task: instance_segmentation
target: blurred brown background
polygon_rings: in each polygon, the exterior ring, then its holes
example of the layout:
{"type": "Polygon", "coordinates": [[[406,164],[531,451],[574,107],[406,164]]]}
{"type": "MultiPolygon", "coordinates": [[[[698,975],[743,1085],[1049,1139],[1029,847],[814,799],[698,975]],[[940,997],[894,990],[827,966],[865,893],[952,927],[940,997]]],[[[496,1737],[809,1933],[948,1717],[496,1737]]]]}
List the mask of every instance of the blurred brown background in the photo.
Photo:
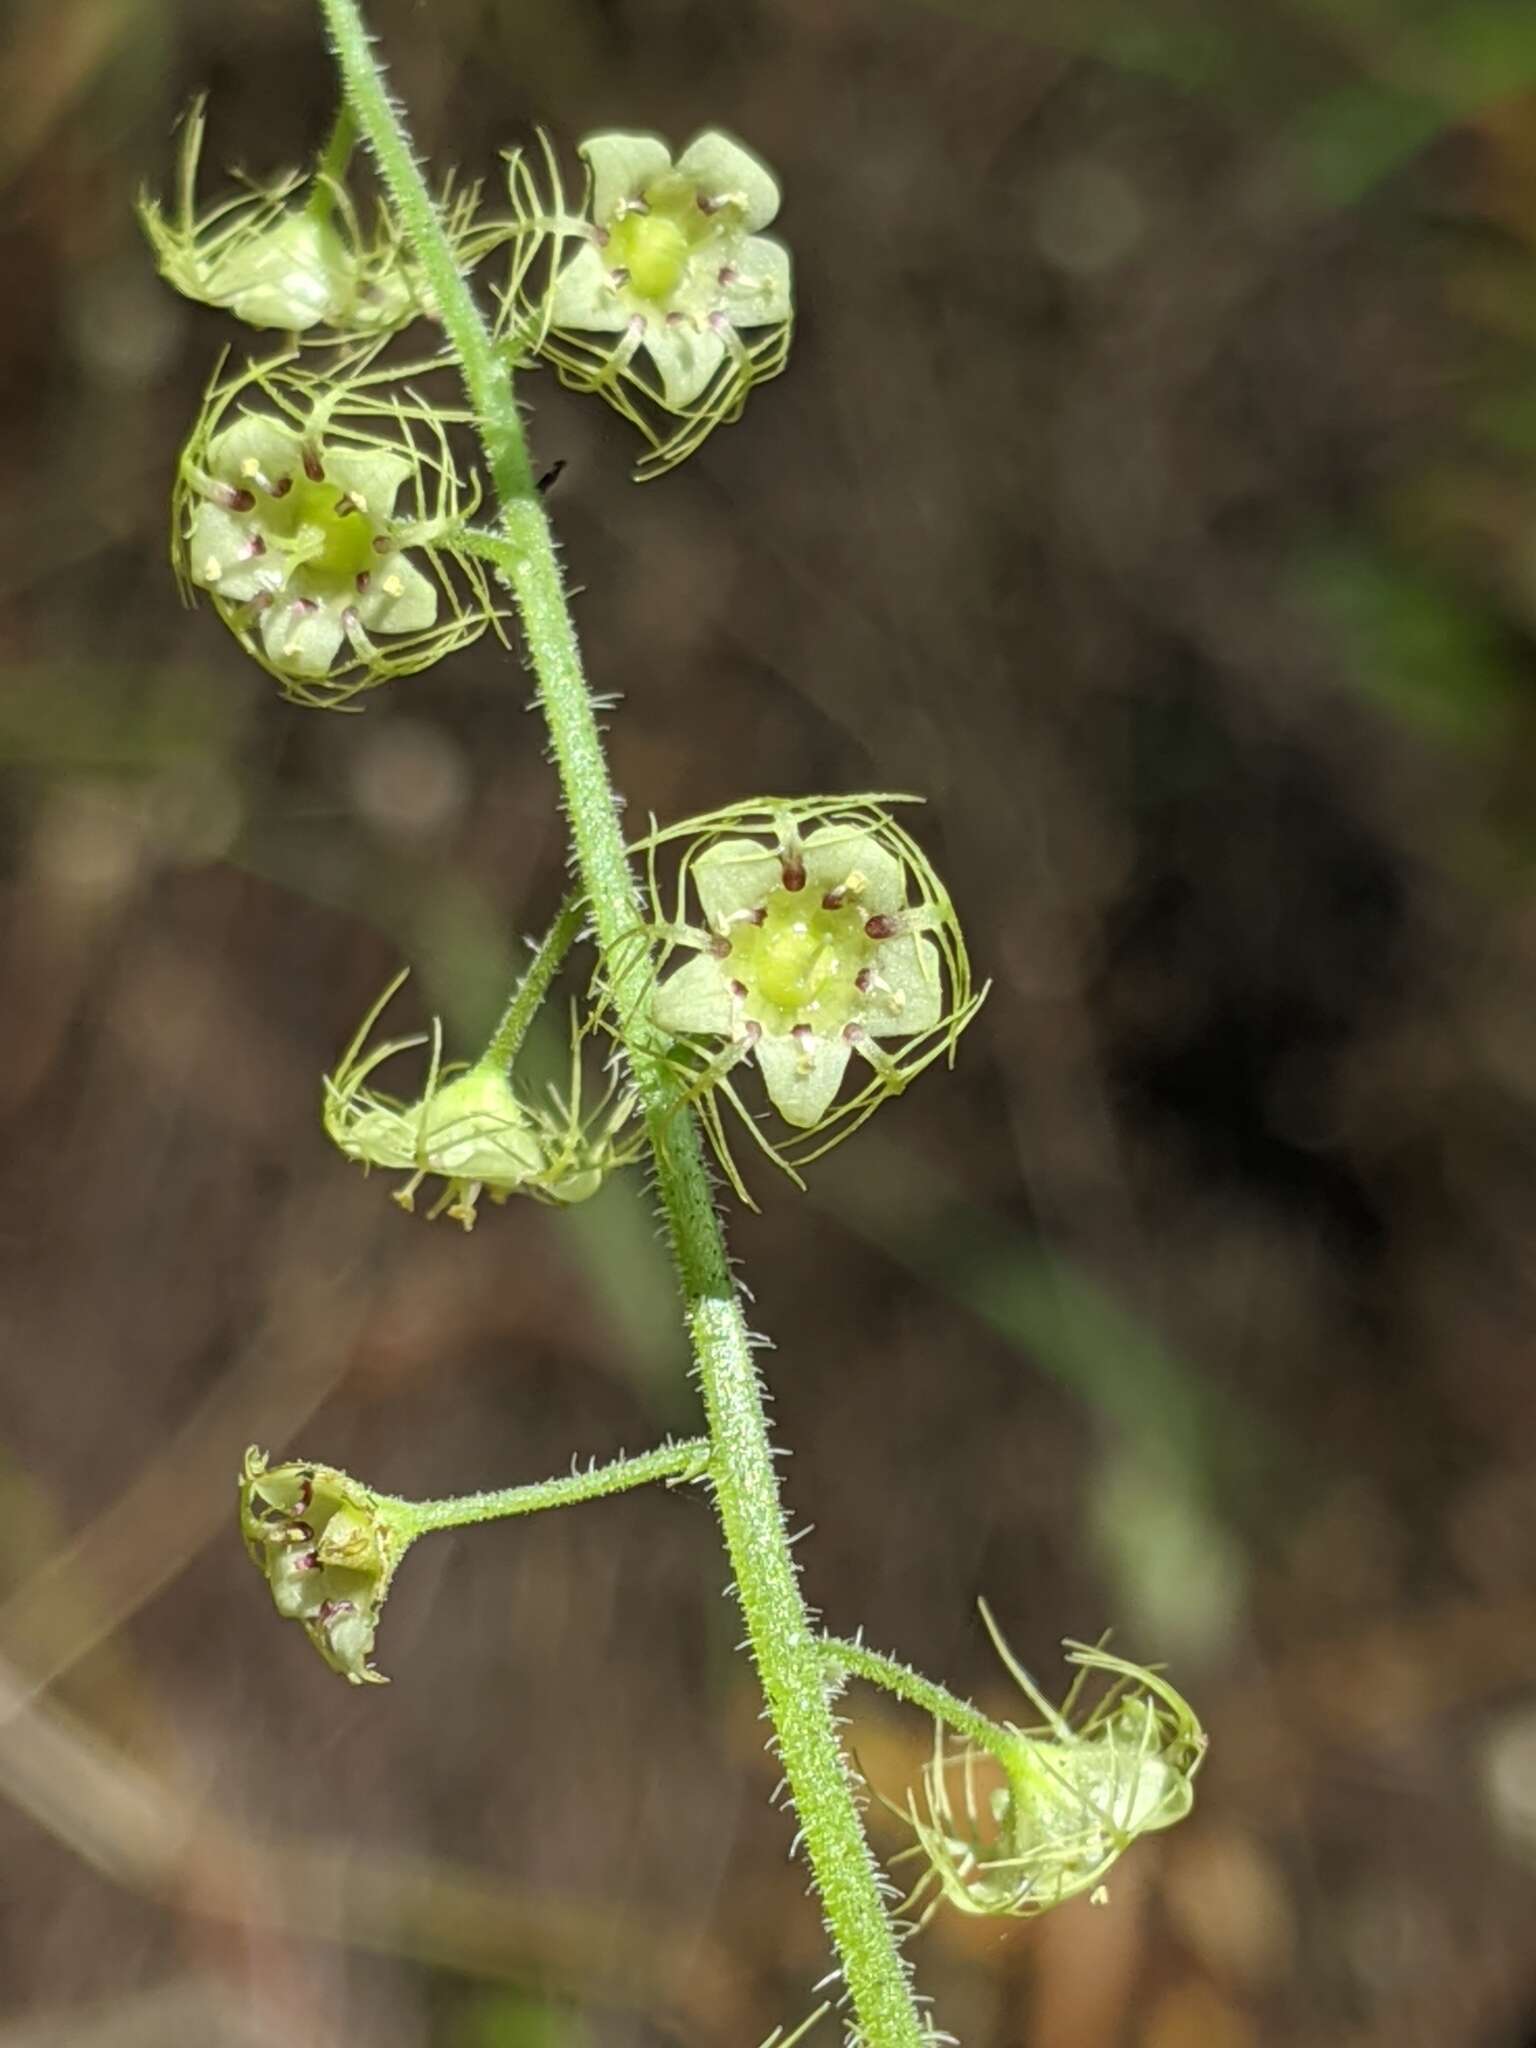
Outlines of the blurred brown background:
{"type": "MultiPolygon", "coordinates": [[[[671,817],[760,790],[911,788],[994,995],[961,1052],[817,1171],[807,1198],[757,1176],[766,1212],[732,1222],[764,1330],[809,1591],[827,1615],[1011,1710],[972,1603],[984,1591],[1025,1660],[1054,1682],[1057,1639],[1113,1626],[1128,1654],[1168,1659],[1213,1731],[1196,1817],[1126,1859],[1107,1912],[1079,1904],[1032,1928],[939,1919],[916,1952],[940,2019],[972,2048],[1526,2048],[1536,2037],[1535,843],[1529,818],[1536,669],[1536,16],[1514,0],[1147,0],[1125,11],[1036,0],[388,1],[374,15],[424,149],[480,175],[542,120],[566,148],[598,126],[734,129],[781,171],[803,314],[791,372],[671,480],[634,490],[627,428],[539,376],[526,387],[591,663],[632,814],[671,817]]],[[[210,615],[180,611],[164,559],[168,478],[226,325],[161,290],[129,214],[134,188],[168,179],[176,114],[212,90],[210,163],[293,164],[324,134],[331,75],[300,0],[10,0],[4,51],[0,771],[5,801],[0,1548],[0,2048],[369,2043],[378,2048],[753,2044],[806,2011],[826,1958],[782,1815],[703,1497],[648,1494],[424,1546],[404,1571],[380,1638],[389,1691],[352,1693],[273,1614],[233,1535],[232,1477],[247,1441],[334,1459],[383,1487],[423,1495],[536,1476],[693,1426],[683,1344],[640,1177],[565,1218],[517,1204],[464,1235],[404,1217],[324,1145],[317,1078],[400,961],[418,969],[409,1002],[476,1031],[561,889],[561,830],[523,671],[489,644],[340,718],[288,709],[210,615]]],[[[853,1741],[876,1788],[899,1800],[928,1738],[921,1721],[859,1696],[853,1741]]]]}

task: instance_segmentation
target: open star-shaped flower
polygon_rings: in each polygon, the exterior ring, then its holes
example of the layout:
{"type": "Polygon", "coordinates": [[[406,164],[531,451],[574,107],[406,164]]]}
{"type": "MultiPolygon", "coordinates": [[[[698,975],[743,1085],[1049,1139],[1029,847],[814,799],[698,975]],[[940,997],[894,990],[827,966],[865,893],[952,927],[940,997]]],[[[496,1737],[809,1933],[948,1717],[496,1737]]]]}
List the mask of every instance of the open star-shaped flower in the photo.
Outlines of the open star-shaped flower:
{"type": "MultiPolygon", "coordinates": [[[[607,132],[580,145],[590,171],[589,218],[542,213],[521,157],[513,161],[514,205],[532,234],[555,235],[555,274],[542,295],[521,296],[523,339],[553,362],[567,385],[598,391],[645,432],[655,450],[639,473],[653,476],[690,453],[714,426],[738,416],[752,387],[783,369],[794,316],[789,254],[782,244],[761,232],[779,211],[779,187],[765,165],[729,137],[712,130],[697,137],[675,161],[667,145],[652,136],[607,132]],[[646,405],[672,417],[677,424],[658,432],[646,405]],[[558,254],[574,238],[580,245],[563,265],[558,254]]],[[[526,254],[513,265],[520,283],[526,272],[526,254]]]]}
{"type": "Polygon", "coordinates": [[[482,572],[451,546],[458,507],[457,483],[437,426],[435,448],[422,449],[410,435],[413,404],[392,409],[369,393],[349,408],[344,381],[318,397],[297,370],[248,374],[236,387],[213,393],[182,458],[177,490],[174,561],[186,585],[207,592],[237,640],[300,702],[334,705],[375,681],[421,669],[476,637],[493,616],[482,572]],[[236,390],[255,385],[273,404],[256,411],[233,403],[236,390]],[[442,571],[445,558],[455,562],[463,588],[457,593],[442,571]]]}
{"type": "Polygon", "coordinates": [[[882,809],[855,799],[757,805],[716,816],[771,824],[773,843],[707,831],[685,859],[703,923],[670,931],[674,945],[691,947],[694,956],[659,981],[651,1000],[652,1019],[684,1040],[717,1042],[723,1048],[698,1078],[704,1087],[716,1086],[741,1059],[755,1059],[771,1102],[796,1133],[818,1133],[855,1123],[951,1045],[976,1007],[963,942],[947,896],[920,850],[882,809]],[[855,1059],[871,1069],[871,1077],[850,1100],[835,1106],[845,1074],[855,1059]]]}

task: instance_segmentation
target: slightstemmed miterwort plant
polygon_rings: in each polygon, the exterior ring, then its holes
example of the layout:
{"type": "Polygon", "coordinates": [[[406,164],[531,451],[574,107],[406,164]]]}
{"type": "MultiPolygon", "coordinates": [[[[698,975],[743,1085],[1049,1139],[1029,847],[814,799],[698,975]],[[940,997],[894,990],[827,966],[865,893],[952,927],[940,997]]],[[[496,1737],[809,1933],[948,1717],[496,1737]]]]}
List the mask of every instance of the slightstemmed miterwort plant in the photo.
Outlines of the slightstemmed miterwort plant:
{"type": "Polygon", "coordinates": [[[955,1047],[980,1003],[955,907],[890,796],[752,797],[625,844],[512,379],[539,359],[624,412],[651,442],[642,475],[679,462],[784,364],[794,322],[788,254],[762,231],[778,214],[778,183],[748,150],[710,129],[675,157],[653,137],[615,132],[587,140],[584,205],[568,210],[553,145],[510,159],[510,216],[482,218],[476,190],[434,201],[377,67],[354,0],[320,0],[342,75],[343,108],[317,168],[196,208],[202,109],[189,118],[175,208],[141,207],[163,273],[180,291],[291,338],[284,354],[217,372],[177,468],[172,553],[184,588],[205,593],[240,644],[297,702],[326,708],[440,661],[500,621],[490,578],[511,593],[548,727],[578,880],[484,1050],[468,1062],[445,1061],[441,1028],[374,1042],[393,982],[323,1083],[324,1128],[349,1161],[406,1175],[394,1195],[410,1209],[423,1182],[438,1183],[428,1212],[473,1225],[481,1198],[574,1203],[644,1156],[665,1217],[705,1412],[702,1435],[529,1484],[428,1503],[381,1495],[332,1466],[247,1454],[239,1490],[242,1535],[278,1606],[351,1683],[372,1683],[379,1614],[406,1549],[427,1533],[601,1497],[654,1481],[704,1483],[715,1504],[799,1833],[824,1911],[850,2036],[872,2048],[910,2048],[941,2037],[912,1984],[907,1941],[938,1906],[1023,1917],[1102,1886],[1129,1843],[1188,1812],[1205,1737],[1169,1682],[1102,1649],[1069,1648],[1080,1679],[1056,1710],[993,1635],[1038,1718],[1027,1728],[996,1720],[894,1659],[815,1630],[799,1590],[741,1293],[730,1267],[705,1144],[746,1196],[728,1145],[727,1113],[794,1176],[955,1047]],[[934,1758],[904,1805],[920,1870],[904,1901],[871,1856],[835,1710],[850,1677],[879,1685],[934,1717],[934,1758]],[[517,1072],[527,1029],[581,938],[595,949],[587,1015],[573,1018],[569,1092],[537,1096],[517,1072]],[[348,179],[354,136],[367,143],[384,191],[375,227],[365,232],[348,179]],[[395,363],[389,337],[420,317],[441,327],[441,354],[395,363]],[[608,1093],[583,1114],[583,1051],[599,1028],[609,1052],[608,1093]],[[501,247],[509,263],[490,319],[473,296],[468,273],[501,247]],[[485,477],[460,478],[447,435],[455,425],[478,436],[485,477]],[[385,1095],[380,1073],[426,1052],[413,1088],[385,1095]],[[459,372],[463,406],[425,395],[447,367],[459,372]],[[758,1129],[759,1086],[784,1135],[758,1129]],[[1082,1685],[1093,1677],[1105,1688],[1084,1711],[1082,1685]]]}

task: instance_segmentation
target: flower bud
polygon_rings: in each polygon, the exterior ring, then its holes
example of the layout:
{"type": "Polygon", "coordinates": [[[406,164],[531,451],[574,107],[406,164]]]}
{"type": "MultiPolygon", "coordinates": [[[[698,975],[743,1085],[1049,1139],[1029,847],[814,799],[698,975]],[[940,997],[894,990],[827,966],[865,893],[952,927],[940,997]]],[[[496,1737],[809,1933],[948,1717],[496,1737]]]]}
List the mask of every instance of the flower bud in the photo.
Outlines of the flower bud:
{"type": "Polygon", "coordinates": [[[667,947],[650,1007],[654,1023],[688,1043],[721,1049],[695,1076],[700,1089],[729,1088],[728,1073],[739,1060],[754,1059],[771,1102],[792,1130],[827,1143],[801,1144],[792,1157],[810,1159],[853,1128],[932,1060],[949,1051],[978,1005],[960,928],[947,895],[920,849],[876,800],[853,797],[753,803],[669,828],[644,844],[689,838],[682,866],[700,908],[698,925],[665,925],[659,894],[652,908],[667,947]],[[869,1067],[872,1076],[840,1104],[836,1099],[851,1062],[869,1067]],[[670,956],[683,948],[692,956],[668,973],[670,956]],[[734,837],[741,825],[765,837],[734,837]]]}
{"type": "Polygon", "coordinates": [[[1085,1893],[1102,1899],[1104,1878],[1138,1836],[1171,1826],[1188,1814],[1193,1804],[1193,1782],[1206,1752],[1206,1737],[1188,1703],[1161,1676],[1092,1647],[1068,1646],[1079,1676],[1062,1711],[1051,1708],[997,1637],[1004,1658],[1046,1720],[1028,1731],[1009,1727],[1001,1779],[983,1799],[980,1784],[999,1761],[966,1747],[947,1748],[942,1724],[937,1728],[934,1757],[923,1773],[924,1814],[911,1805],[908,1814],[929,1867],[912,1898],[936,1885],[930,1911],[945,1898],[968,1913],[1028,1917],[1085,1893]],[[1108,1689],[1089,1713],[1074,1724],[1072,1714],[1085,1678],[1095,1672],[1109,1679],[1108,1689]]]}
{"type": "Polygon", "coordinates": [[[426,667],[476,638],[494,616],[483,572],[452,543],[461,515],[459,488],[440,425],[417,401],[389,400],[358,357],[347,374],[328,386],[283,363],[255,369],[211,393],[181,460],[174,510],[174,565],[187,588],[204,590],[241,645],[300,703],[335,706],[378,681],[426,667]],[[240,404],[247,393],[267,399],[267,410],[240,404]],[[431,433],[435,446],[422,447],[419,431],[431,433]]]}
{"type": "Polygon", "coordinates": [[[264,1452],[248,1449],[239,1486],[240,1526],[250,1557],[266,1578],[280,1616],[300,1621],[327,1664],[354,1684],[386,1682],[370,1661],[380,1612],[408,1538],[390,1517],[390,1504],[338,1470],[315,1464],[290,1463],[269,1469],[264,1452]]]}
{"type": "Polygon", "coordinates": [[[745,149],[716,130],[698,136],[677,158],[655,137],[617,133],[594,135],[580,146],[588,167],[585,219],[566,214],[554,154],[544,147],[555,203],[546,205],[521,155],[512,158],[511,192],[520,230],[514,239],[513,283],[505,307],[516,346],[551,360],[565,385],[600,393],[642,431],[654,450],[636,474],[657,475],[689,455],[715,426],[738,418],[752,388],[783,370],[794,324],[789,255],[781,243],[760,233],[779,211],[779,189],[769,170],[745,149]],[[552,244],[551,273],[541,292],[529,287],[537,246],[552,244]],[[561,261],[571,240],[579,244],[570,261],[561,261]],[[655,426],[657,412],[673,425],[655,426]]]}
{"type": "Polygon", "coordinates": [[[369,1013],[335,1071],[324,1083],[323,1121],[328,1135],[345,1156],[367,1167],[405,1171],[410,1177],[393,1198],[409,1212],[424,1178],[441,1178],[445,1188],[428,1212],[430,1220],[444,1213],[472,1230],[481,1194],[500,1204],[517,1192],[557,1206],[571,1206],[595,1195],[609,1172],[638,1158],[643,1143],[637,1135],[622,1135],[632,1104],[628,1096],[584,1119],[580,1104],[579,1033],[572,1044],[572,1089],[567,1099],[551,1091],[549,1108],[524,1102],[500,1065],[483,1062],[453,1071],[441,1065],[441,1026],[435,1019],[431,1033],[368,1048],[367,1040],[383,1010],[405,979],[401,974],[369,1013]],[[392,1056],[431,1043],[426,1086],[419,1098],[408,1102],[379,1093],[369,1084],[376,1069],[392,1056]]]}

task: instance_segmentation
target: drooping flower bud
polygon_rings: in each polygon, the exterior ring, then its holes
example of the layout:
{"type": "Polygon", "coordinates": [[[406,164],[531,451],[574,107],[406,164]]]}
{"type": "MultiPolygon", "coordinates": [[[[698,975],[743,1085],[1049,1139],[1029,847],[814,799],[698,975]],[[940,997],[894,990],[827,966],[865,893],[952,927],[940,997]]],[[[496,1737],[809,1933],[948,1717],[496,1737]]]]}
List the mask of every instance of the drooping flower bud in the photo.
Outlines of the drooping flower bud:
{"type": "Polygon", "coordinates": [[[410,1539],[401,1521],[390,1517],[391,1504],[337,1469],[297,1461],[269,1469],[265,1454],[253,1447],[247,1451],[239,1486],[240,1527],[249,1555],[265,1577],[280,1616],[299,1621],[327,1664],[354,1684],[387,1682],[370,1661],[380,1612],[401,1556],[410,1539]]]}
{"type": "MultiPolygon", "coordinates": [[[[290,171],[263,182],[242,180],[240,189],[199,210],[195,192],[206,123],[201,98],[187,111],[177,174],[175,207],[170,214],[147,192],[139,196],[138,213],[163,278],[184,297],[225,310],[252,327],[304,334],[324,327],[328,338],[385,335],[435,311],[424,280],[387,208],[380,207],[373,232],[364,232],[356,205],[342,177],[320,168],[310,177],[290,171]]],[[[504,230],[477,225],[477,195],[473,190],[443,198],[441,217],[462,269],[468,267],[504,236],[504,230]]]]}
{"type": "Polygon", "coordinates": [[[775,1156],[804,1163],[850,1132],[889,1095],[899,1093],[917,1072],[950,1050],[986,992],[973,993],[966,947],[950,900],[925,856],[876,798],[760,800],[668,828],[642,844],[688,839],[682,867],[700,907],[699,925],[667,924],[659,895],[652,910],[665,944],[662,975],[649,1004],[654,1023],[688,1043],[721,1049],[695,1072],[696,1093],[721,1088],[735,1101],[728,1075],[738,1061],[755,1059],[769,1097],[785,1123],[806,1137],[775,1156]],[[845,1073],[855,1059],[872,1071],[855,1093],[837,1101],[845,1073]],[[686,947],[693,956],[667,973],[670,955],[686,947]],[[767,837],[735,837],[742,827],[767,837]]]}
{"type": "Polygon", "coordinates": [[[794,314],[788,251],[762,232],[779,211],[779,186],[760,160],[716,130],[699,135],[674,162],[667,146],[652,136],[605,132],[580,145],[589,170],[584,215],[567,214],[553,152],[544,145],[553,203],[545,203],[521,153],[511,159],[512,208],[519,224],[505,309],[513,345],[551,360],[568,387],[597,392],[641,430],[654,450],[636,472],[642,479],[659,474],[690,454],[715,426],[737,419],[752,388],[781,372],[788,357],[794,314]],[[550,275],[535,288],[538,250],[551,249],[550,275]]]}
{"type": "Polygon", "coordinates": [[[211,392],[181,459],[173,514],[173,563],[186,588],[203,590],[240,643],[296,702],[333,707],[378,682],[422,669],[476,639],[495,615],[480,565],[454,546],[454,534],[467,509],[443,434],[444,420],[460,416],[428,409],[368,370],[365,352],[323,384],[285,361],[255,368],[211,392]]]}
{"type": "Polygon", "coordinates": [[[1051,1707],[993,1630],[1008,1666],[1045,1720],[1028,1730],[1008,1727],[1007,1763],[964,1746],[949,1747],[942,1723],[936,1729],[934,1756],[923,1772],[924,1812],[912,1804],[908,1815],[928,1866],[911,1899],[936,1886],[929,1913],[944,1899],[969,1913],[1031,1917],[1082,1894],[1104,1899],[1104,1881],[1116,1861],[1140,1835],[1170,1827],[1188,1814],[1208,1741],[1189,1703],[1159,1674],[1085,1645],[1067,1645],[1078,1676],[1061,1710],[1051,1707]],[[1108,1680],[1107,1689],[1086,1714],[1074,1719],[1085,1680],[1094,1673],[1108,1680]],[[1000,1781],[982,1791],[987,1774],[1000,1781]]]}
{"type": "Polygon", "coordinates": [[[431,1032],[370,1047],[367,1042],[380,1015],[406,978],[402,973],[368,1014],[334,1073],[325,1080],[322,1116],[327,1133],[345,1156],[365,1166],[404,1171],[410,1176],[393,1198],[410,1212],[423,1179],[440,1177],[445,1187],[427,1214],[431,1220],[444,1213],[471,1230],[482,1193],[499,1205],[516,1192],[556,1206],[570,1206],[594,1196],[609,1173],[640,1156],[644,1141],[625,1130],[633,1104],[629,1096],[602,1103],[590,1117],[583,1117],[580,1095],[580,1034],[573,1036],[571,1089],[565,1098],[551,1091],[548,1106],[524,1101],[499,1063],[445,1069],[441,1059],[441,1022],[434,1020],[431,1032]],[[394,1055],[430,1044],[426,1086],[411,1102],[377,1092],[370,1084],[375,1071],[394,1055]]]}

